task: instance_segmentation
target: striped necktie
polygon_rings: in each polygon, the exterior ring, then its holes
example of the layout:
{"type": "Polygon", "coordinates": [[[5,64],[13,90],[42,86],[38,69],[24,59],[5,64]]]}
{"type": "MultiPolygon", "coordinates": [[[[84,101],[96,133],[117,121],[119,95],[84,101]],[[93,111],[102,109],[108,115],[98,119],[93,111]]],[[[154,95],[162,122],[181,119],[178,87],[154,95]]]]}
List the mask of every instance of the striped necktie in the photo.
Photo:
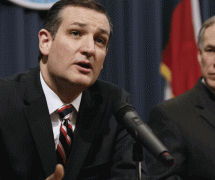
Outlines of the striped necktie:
{"type": "Polygon", "coordinates": [[[64,165],[64,166],[66,165],[66,161],[68,158],[70,153],[73,136],[73,132],[72,125],[69,119],[70,117],[70,113],[72,112],[73,108],[74,107],[70,104],[68,104],[63,106],[58,109],[58,113],[60,117],[61,121],[60,133],[59,140],[57,147],[56,154],[57,152],[57,162],[64,165]]]}

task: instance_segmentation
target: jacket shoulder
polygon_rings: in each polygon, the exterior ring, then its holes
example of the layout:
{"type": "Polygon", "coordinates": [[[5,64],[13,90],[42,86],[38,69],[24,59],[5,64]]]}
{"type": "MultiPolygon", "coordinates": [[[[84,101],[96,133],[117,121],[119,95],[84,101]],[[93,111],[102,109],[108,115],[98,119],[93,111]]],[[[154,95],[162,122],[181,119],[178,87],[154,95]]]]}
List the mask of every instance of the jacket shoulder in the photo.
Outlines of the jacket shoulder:
{"type": "Polygon", "coordinates": [[[89,91],[95,93],[97,93],[105,99],[113,99],[110,101],[122,101],[131,102],[131,98],[129,93],[127,91],[120,87],[116,85],[109,82],[108,82],[101,80],[97,80],[90,88],[89,86],[89,91]]]}
{"type": "Polygon", "coordinates": [[[154,106],[150,112],[149,118],[151,118],[155,116],[162,116],[170,118],[174,118],[177,117],[179,118],[189,114],[191,115],[192,113],[195,109],[195,107],[197,104],[199,92],[198,91],[196,88],[194,88],[178,96],[168,100],[162,102],[154,106]]]}
{"type": "Polygon", "coordinates": [[[124,93],[128,95],[130,94],[122,88],[116,85],[109,82],[108,82],[101,80],[97,80],[93,86],[90,88],[95,88],[101,92],[110,93],[124,93]]]}
{"type": "Polygon", "coordinates": [[[13,98],[10,96],[19,95],[17,94],[21,95],[25,90],[24,90],[26,87],[27,85],[29,88],[30,84],[32,84],[36,82],[34,81],[38,81],[39,73],[39,68],[35,68],[17,74],[12,76],[0,79],[0,101],[3,97],[3,99],[13,98]]]}

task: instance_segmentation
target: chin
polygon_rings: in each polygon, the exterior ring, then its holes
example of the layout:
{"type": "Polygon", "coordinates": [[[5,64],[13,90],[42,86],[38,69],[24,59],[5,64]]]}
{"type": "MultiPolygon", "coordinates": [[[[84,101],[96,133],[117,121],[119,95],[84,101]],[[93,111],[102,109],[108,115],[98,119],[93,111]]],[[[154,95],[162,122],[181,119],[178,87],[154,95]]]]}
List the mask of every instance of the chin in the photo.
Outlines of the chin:
{"type": "Polygon", "coordinates": [[[95,80],[85,78],[83,79],[79,79],[77,82],[78,85],[84,87],[84,88],[88,88],[89,87],[95,83],[95,80]]]}
{"type": "Polygon", "coordinates": [[[211,89],[215,90],[215,80],[207,80],[207,84],[211,89]]]}

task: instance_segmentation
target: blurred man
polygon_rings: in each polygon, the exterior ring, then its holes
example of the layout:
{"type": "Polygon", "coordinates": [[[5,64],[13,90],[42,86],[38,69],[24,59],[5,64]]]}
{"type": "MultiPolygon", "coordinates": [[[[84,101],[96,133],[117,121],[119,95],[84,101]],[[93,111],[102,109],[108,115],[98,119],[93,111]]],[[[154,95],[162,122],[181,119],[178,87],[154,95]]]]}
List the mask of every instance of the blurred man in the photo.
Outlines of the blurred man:
{"type": "Polygon", "coordinates": [[[195,179],[215,179],[215,158],[214,154],[215,150],[215,77],[215,16],[207,20],[201,27],[198,38],[198,48],[199,46],[198,60],[201,67],[202,76],[194,87],[189,91],[179,96],[155,106],[151,112],[148,123],[152,130],[165,145],[169,149],[175,160],[174,166],[170,168],[166,168],[149,155],[146,158],[146,162],[151,179],[195,179]]]}
{"type": "MultiPolygon", "coordinates": [[[[72,180],[79,179],[134,179],[136,166],[132,159],[132,153],[133,141],[124,128],[117,124],[112,112],[113,105],[118,101],[130,101],[130,97],[128,93],[122,89],[109,83],[97,80],[101,70],[102,70],[105,57],[108,51],[108,45],[112,32],[112,26],[109,18],[104,8],[100,4],[93,0],[63,0],[55,3],[48,13],[44,27],[39,33],[39,47],[40,51],[39,60],[40,58],[39,67],[3,80],[0,84],[1,89],[0,98],[0,122],[1,158],[0,179],[45,179],[50,180],[63,178],[72,180]]],[[[146,173],[142,171],[143,175],[146,173]]]]}

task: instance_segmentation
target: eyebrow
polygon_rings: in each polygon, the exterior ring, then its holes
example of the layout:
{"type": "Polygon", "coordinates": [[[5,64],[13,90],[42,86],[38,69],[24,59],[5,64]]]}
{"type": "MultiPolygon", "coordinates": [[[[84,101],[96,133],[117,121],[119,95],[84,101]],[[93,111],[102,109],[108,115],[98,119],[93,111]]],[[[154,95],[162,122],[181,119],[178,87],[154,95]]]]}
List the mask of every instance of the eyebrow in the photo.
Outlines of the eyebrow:
{"type": "MultiPolygon", "coordinates": [[[[77,22],[75,22],[70,25],[76,25],[81,27],[85,27],[88,25],[83,23],[77,22]]],[[[110,36],[110,34],[108,33],[109,32],[102,28],[99,28],[99,31],[103,34],[107,34],[105,35],[110,36]]]]}
{"type": "Polygon", "coordinates": [[[204,47],[206,48],[215,48],[215,45],[214,45],[209,44],[204,47]]]}

